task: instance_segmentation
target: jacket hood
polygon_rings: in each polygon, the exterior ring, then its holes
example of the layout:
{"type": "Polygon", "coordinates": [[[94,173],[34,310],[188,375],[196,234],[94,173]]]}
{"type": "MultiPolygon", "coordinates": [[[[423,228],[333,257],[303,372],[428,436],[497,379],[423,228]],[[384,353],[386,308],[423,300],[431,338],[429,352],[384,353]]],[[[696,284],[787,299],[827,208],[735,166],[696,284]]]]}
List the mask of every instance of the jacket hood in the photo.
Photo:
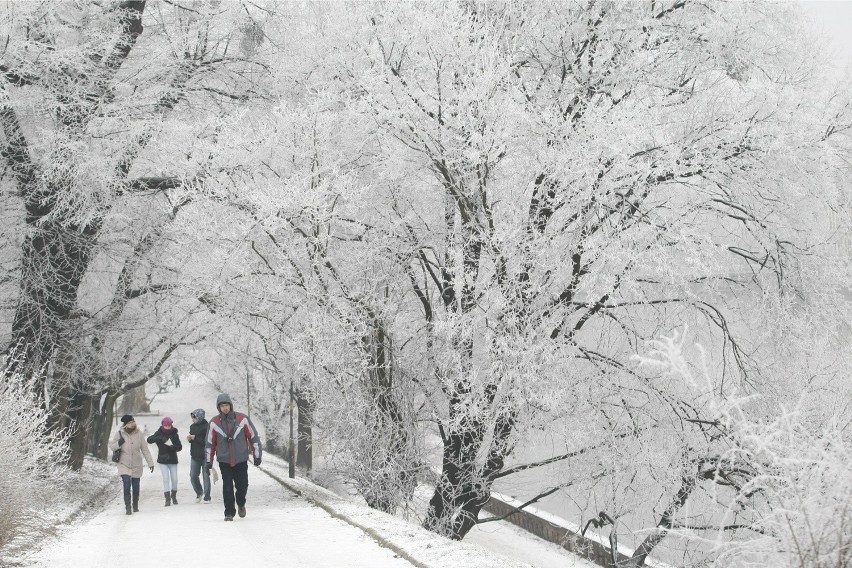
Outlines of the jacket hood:
{"type": "Polygon", "coordinates": [[[199,408],[200,409],[196,409],[191,412],[191,416],[192,416],[196,418],[200,421],[204,420],[205,418],[205,412],[204,410],[199,408]]]}
{"type": "Polygon", "coordinates": [[[217,397],[216,406],[218,411],[219,409],[219,405],[223,403],[227,403],[231,405],[231,409],[233,410],[233,404],[231,399],[229,395],[225,394],[221,394],[217,397]]]}

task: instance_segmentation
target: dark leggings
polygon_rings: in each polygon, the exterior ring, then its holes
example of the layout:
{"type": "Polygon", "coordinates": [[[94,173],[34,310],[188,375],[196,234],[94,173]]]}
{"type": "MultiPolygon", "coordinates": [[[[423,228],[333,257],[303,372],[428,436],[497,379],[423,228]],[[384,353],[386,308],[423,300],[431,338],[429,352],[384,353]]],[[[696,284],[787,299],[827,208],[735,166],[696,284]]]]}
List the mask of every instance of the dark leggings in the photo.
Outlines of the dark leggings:
{"type": "Polygon", "coordinates": [[[131,477],[130,475],[123,474],[121,477],[123,485],[123,491],[125,496],[131,496],[131,487],[134,496],[139,496],[140,488],[140,478],[136,477],[131,477]]]}

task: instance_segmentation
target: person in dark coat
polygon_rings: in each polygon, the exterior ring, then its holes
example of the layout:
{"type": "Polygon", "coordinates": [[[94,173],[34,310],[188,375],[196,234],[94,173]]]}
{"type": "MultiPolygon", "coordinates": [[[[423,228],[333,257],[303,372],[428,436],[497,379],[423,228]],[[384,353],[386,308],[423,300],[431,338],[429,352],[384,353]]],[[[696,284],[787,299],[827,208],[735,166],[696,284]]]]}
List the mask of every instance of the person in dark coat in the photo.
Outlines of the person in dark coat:
{"type": "Polygon", "coordinates": [[[245,506],[248,483],[248,459],[252,456],[255,467],[261,465],[262,451],[261,443],[257,431],[249,418],[241,413],[234,412],[230,397],[226,394],[220,394],[217,399],[218,415],[212,418],[209,424],[205,450],[205,468],[211,469],[214,457],[218,459],[223,485],[223,497],[225,508],[225,521],[233,521],[235,514],[242,518],[247,514],[245,506]]]}
{"type": "Polygon", "coordinates": [[[203,496],[203,503],[207,504],[211,502],[211,494],[210,471],[204,466],[205,460],[204,454],[208,427],[204,409],[195,409],[190,414],[192,421],[187,439],[190,444],[190,453],[191,459],[190,478],[191,484],[196,494],[196,502],[201,502],[203,496]],[[201,481],[199,477],[203,478],[203,489],[201,481]]]}
{"type": "Polygon", "coordinates": [[[139,511],[140,478],[143,472],[143,456],[152,473],[154,469],[152,456],[141,431],[137,427],[133,416],[127,414],[121,417],[122,426],[112,438],[108,446],[110,451],[114,451],[120,448],[121,452],[119,461],[116,465],[123,484],[125,510],[128,515],[139,511]],[[132,490],[132,510],[131,507],[131,488],[132,490]]]}
{"type": "Polygon", "coordinates": [[[177,488],[177,467],[178,461],[177,452],[181,451],[182,447],[177,428],[173,427],[173,420],[167,416],[162,419],[160,428],[152,435],[147,438],[148,443],[155,443],[158,448],[158,456],[157,461],[160,465],[165,499],[165,506],[178,503],[176,498],[177,488]]]}

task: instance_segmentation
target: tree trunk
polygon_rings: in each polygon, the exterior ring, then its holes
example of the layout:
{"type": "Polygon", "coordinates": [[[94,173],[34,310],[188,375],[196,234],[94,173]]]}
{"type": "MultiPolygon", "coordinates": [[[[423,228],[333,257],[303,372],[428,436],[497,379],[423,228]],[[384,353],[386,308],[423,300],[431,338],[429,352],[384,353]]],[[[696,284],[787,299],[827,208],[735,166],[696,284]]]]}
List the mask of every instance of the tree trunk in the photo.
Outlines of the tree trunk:
{"type": "Polygon", "coordinates": [[[267,433],[264,450],[281,457],[286,460],[288,456],[287,448],[286,445],[281,442],[279,437],[273,434],[267,433]]]}
{"type": "Polygon", "coordinates": [[[93,409],[97,407],[98,397],[78,392],[74,392],[68,413],[71,424],[69,467],[78,472],[82,467],[85,455],[89,447],[89,430],[91,426],[93,409]]]}
{"type": "Polygon", "coordinates": [[[394,384],[394,362],[392,338],[386,332],[385,324],[369,309],[367,313],[370,330],[362,339],[361,344],[366,361],[365,385],[372,404],[365,419],[365,426],[376,434],[372,437],[381,448],[365,448],[370,454],[384,456],[384,462],[372,464],[376,470],[375,475],[359,489],[370,507],[393,514],[400,502],[410,498],[416,484],[415,465],[412,461],[410,425],[406,414],[401,407],[397,390],[394,384]]]}
{"type": "Polygon", "coordinates": [[[426,518],[423,524],[425,528],[454,540],[461,540],[476,523],[480,511],[490,497],[490,492],[480,480],[475,467],[476,456],[482,437],[476,432],[469,430],[450,433],[444,442],[442,473],[429,504],[426,518]]]}
{"type": "Polygon", "coordinates": [[[92,395],[79,389],[74,383],[74,378],[70,370],[74,362],[73,347],[63,340],[55,351],[50,379],[48,383],[49,419],[48,430],[68,433],[68,456],[67,465],[76,471],[82,468],[84,457],[88,449],[89,430],[93,408],[96,408],[99,395],[92,395]]]}
{"type": "Polygon", "coordinates": [[[112,424],[114,419],[114,406],[115,402],[119,396],[117,392],[108,392],[103,398],[98,412],[93,415],[89,448],[91,455],[104,460],[108,459],[108,444],[111,433],[112,424]]]}
{"type": "Polygon", "coordinates": [[[669,505],[664,511],[656,528],[650,532],[639,546],[635,550],[631,558],[624,564],[625,568],[639,568],[643,567],[648,556],[652,551],[667,535],[672,526],[673,517],[685,504],[687,500],[697,485],[696,475],[689,473],[684,473],[681,480],[681,486],[669,505]]]}
{"type": "Polygon", "coordinates": [[[309,473],[312,469],[312,417],[313,405],[309,397],[305,396],[304,390],[300,389],[297,394],[296,401],[298,412],[298,417],[297,428],[298,434],[297,439],[298,441],[296,465],[304,469],[309,473]]]}
{"type": "MultiPolygon", "coordinates": [[[[451,403],[450,422],[459,421],[459,428],[448,433],[443,433],[444,439],[442,474],[431,499],[424,527],[454,540],[462,540],[478,521],[478,516],[483,506],[488,502],[492,485],[504,467],[506,458],[512,449],[508,441],[515,425],[515,415],[511,410],[501,409],[491,427],[490,446],[484,463],[480,466],[477,457],[483,444],[488,437],[488,427],[480,421],[479,416],[491,414],[481,410],[473,417],[462,413],[467,411],[459,406],[463,400],[458,395],[451,403]]],[[[494,407],[497,388],[493,383],[485,387],[484,398],[488,408],[494,407]]]]}
{"type": "MultiPolygon", "coordinates": [[[[442,431],[444,446],[441,478],[434,491],[423,525],[427,529],[455,540],[461,540],[477,522],[479,513],[490,497],[490,489],[494,474],[477,466],[477,455],[486,439],[487,427],[481,420],[489,414],[486,409],[493,405],[496,386],[486,385],[482,394],[486,406],[477,409],[468,407],[472,393],[468,377],[473,367],[474,337],[472,329],[463,327],[455,332],[452,342],[461,359],[461,368],[450,389],[449,412],[449,424],[459,424],[448,432],[442,431]]],[[[481,259],[483,242],[471,210],[464,210],[457,201],[461,224],[461,292],[457,302],[450,273],[444,280],[444,304],[448,312],[467,316],[477,309],[478,301],[476,289],[481,259]]],[[[449,266],[452,261],[452,240],[448,239],[445,263],[449,266]]],[[[458,191],[450,186],[453,180],[447,179],[450,194],[457,195],[458,191]]],[[[453,223],[447,213],[447,228],[452,231],[453,223]]],[[[489,464],[502,464],[502,458],[498,460],[489,459],[489,464]]],[[[512,429],[509,423],[509,428],[503,435],[507,436],[512,429]]],[[[495,431],[495,439],[502,435],[495,431]]]]}
{"type": "Polygon", "coordinates": [[[145,393],[145,385],[143,384],[126,392],[123,397],[118,412],[121,414],[132,414],[142,412],[150,412],[150,408],[145,393]]]}

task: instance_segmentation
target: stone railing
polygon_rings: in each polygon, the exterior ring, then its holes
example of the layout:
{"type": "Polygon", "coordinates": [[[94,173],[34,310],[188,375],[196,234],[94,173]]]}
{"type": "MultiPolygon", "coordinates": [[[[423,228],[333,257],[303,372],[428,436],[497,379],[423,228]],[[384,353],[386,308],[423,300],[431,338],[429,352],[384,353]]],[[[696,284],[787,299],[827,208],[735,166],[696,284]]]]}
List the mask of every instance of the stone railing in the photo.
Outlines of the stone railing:
{"type": "MultiPolygon", "coordinates": [[[[581,528],[565,520],[530,506],[518,511],[522,503],[509,497],[493,492],[490,499],[483,509],[496,517],[505,517],[504,520],[522,528],[531,533],[547,541],[558,545],[579,556],[605,568],[616,568],[626,565],[633,551],[626,547],[617,546],[617,564],[613,563],[610,543],[598,534],[587,531],[585,536],[581,534],[581,528]]],[[[673,568],[665,564],[648,558],[643,565],[649,568],[673,568]]]]}

